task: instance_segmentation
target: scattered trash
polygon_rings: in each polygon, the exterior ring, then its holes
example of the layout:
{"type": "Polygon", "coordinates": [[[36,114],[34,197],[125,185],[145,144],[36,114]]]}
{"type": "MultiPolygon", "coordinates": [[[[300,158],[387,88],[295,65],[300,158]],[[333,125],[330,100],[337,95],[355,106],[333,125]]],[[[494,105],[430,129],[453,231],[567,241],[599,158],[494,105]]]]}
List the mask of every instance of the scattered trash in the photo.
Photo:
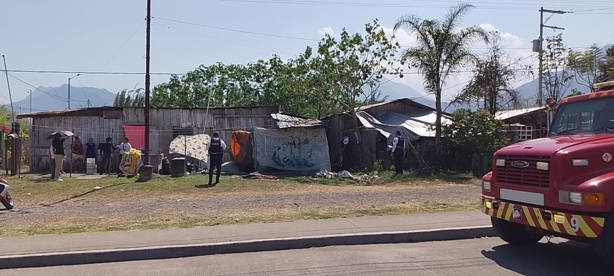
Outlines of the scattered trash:
{"type": "Polygon", "coordinates": [[[352,175],[349,171],[345,170],[338,173],[330,172],[324,169],[316,173],[314,177],[319,178],[340,178],[349,179],[363,185],[375,185],[384,183],[383,179],[376,175],[364,175],[356,176],[352,175]]]}
{"type": "Polygon", "coordinates": [[[279,178],[275,176],[268,175],[262,174],[258,172],[252,172],[252,173],[242,176],[242,178],[246,179],[265,180],[278,180],[279,178]]]}
{"type": "Polygon", "coordinates": [[[355,179],[353,175],[349,172],[346,170],[344,170],[338,173],[339,177],[344,178],[346,178],[355,179]]]}
{"type": "Polygon", "coordinates": [[[92,189],[97,190],[102,189],[102,187],[100,186],[96,186],[92,189]]]}
{"type": "Polygon", "coordinates": [[[332,178],[336,177],[336,174],[327,170],[328,169],[322,169],[315,175],[316,177],[325,178],[332,178]]]}

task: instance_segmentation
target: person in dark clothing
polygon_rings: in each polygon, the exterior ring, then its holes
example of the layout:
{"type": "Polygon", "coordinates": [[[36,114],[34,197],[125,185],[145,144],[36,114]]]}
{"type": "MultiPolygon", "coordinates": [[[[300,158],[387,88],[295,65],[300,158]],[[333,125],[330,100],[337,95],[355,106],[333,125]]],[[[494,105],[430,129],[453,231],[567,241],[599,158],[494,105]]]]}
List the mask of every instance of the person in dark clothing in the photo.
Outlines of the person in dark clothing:
{"type": "Polygon", "coordinates": [[[405,141],[403,137],[402,136],[400,131],[396,131],[396,136],[393,140],[392,150],[394,166],[395,166],[395,176],[398,175],[402,175],[403,171],[403,165],[404,151],[405,141]]]}
{"type": "Polygon", "coordinates": [[[96,145],[94,142],[93,138],[89,138],[87,144],[86,142],[86,147],[85,158],[96,158],[97,156],[97,152],[96,145]]]}
{"type": "Polygon", "coordinates": [[[209,180],[208,185],[212,185],[212,179],[214,167],[216,170],[216,180],[215,184],[219,183],[223,153],[226,149],[226,145],[222,139],[220,138],[218,133],[214,133],[211,140],[208,150],[209,156],[209,180]]]}
{"type": "Polygon", "coordinates": [[[64,145],[65,137],[62,137],[61,133],[56,133],[54,136],[52,143],[53,149],[54,150],[55,168],[54,180],[58,181],[62,181],[61,176],[63,162],[65,154],[64,149],[64,145]]]}
{"type": "Polygon", "coordinates": [[[107,173],[105,174],[110,174],[111,165],[111,155],[112,151],[116,148],[111,142],[112,142],[112,138],[108,136],[105,140],[105,143],[101,144],[99,148],[102,158],[102,172],[99,174],[107,173]]]}

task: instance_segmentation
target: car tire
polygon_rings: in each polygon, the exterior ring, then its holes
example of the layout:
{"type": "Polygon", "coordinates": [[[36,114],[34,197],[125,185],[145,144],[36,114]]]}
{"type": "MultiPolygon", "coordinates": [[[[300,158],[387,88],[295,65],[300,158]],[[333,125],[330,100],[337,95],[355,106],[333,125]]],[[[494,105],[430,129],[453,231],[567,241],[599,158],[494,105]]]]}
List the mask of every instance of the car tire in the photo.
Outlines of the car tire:
{"type": "Polygon", "coordinates": [[[13,209],[14,206],[12,198],[10,194],[8,192],[5,196],[5,198],[1,198],[0,201],[8,211],[9,210],[13,209]]]}
{"type": "Polygon", "coordinates": [[[533,245],[537,243],[544,235],[536,230],[532,229],[525,225],[511,222],[497,218],[491,216],[491,222],[496,232],[498,233],[499,237],[508,243],[514,245],[533,245]]]}
{"type": "Polygon", "coordinates": [[[604,264],[612,271],[614,271],[614,215],[610,215],[610,216],[606,218],[605,225],[603,230],[601,236],[594,241],[593,245],[596,253],[604,264]]]}

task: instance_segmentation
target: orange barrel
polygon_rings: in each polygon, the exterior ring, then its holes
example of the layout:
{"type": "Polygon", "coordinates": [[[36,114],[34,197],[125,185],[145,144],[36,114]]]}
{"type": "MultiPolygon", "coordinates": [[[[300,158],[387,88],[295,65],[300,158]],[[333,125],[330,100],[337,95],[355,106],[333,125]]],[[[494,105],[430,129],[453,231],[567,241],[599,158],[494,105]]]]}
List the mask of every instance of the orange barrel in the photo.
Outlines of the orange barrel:
{"type": "Polygon", "coordinates": [[[251,132],[245,131],[234,131],[231,136],[230,147],[230,154],[233,161],[238,168],[242,171],[253,171],[253,159],[252,154],[253,150],[253,146],[251,142],[251,132]]]}

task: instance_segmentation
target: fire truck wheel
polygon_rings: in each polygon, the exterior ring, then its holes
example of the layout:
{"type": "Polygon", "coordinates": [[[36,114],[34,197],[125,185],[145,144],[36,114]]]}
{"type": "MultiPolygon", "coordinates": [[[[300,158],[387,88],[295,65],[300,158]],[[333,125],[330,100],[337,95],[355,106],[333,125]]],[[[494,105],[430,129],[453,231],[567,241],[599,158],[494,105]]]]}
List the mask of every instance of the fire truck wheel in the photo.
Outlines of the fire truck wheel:
{"type": "Polygon", "coordinates": [[[491,221],[493,226],[495,230],[499,235],[502,239],[510,244],[519,245],[530,245],[535,244],[544,236],[537,231],[529,229],[527,226],[520,224],[514,223],[497,218],[491,217],[491,221]]]}
{"type": "Polygon", "coordinates": [[[597,239],[595,241],[593,245],[598,256],[599,256],[603,263],[607,265],[609,269],[614,271],[614,214],[609,216],[606,220],[605,226],[603,230],[602,235],[597,239]]]}

